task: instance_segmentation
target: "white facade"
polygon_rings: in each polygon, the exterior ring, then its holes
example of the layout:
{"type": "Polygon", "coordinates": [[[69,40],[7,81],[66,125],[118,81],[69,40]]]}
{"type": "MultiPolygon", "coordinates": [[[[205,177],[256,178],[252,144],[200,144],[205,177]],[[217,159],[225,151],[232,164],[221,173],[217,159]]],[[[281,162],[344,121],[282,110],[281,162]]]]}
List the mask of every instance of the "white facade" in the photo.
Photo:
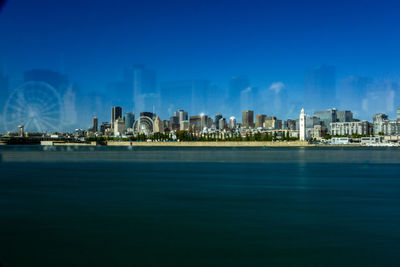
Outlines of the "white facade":
{"type": "Polygon", "coordinates": [[[124,120],[123,120],[121,118],[117,119],[114,123],[114,136],[121,136],[125,131],[125,124],[124,120]]]}
{"type": "Polygon", "coordinates": [[[365,121],[359,121],[355,122],[338,122],[332,123],[330,124],[331,130],[332,135],[350,135],[354,134],[363,135],[370,135],[371,133],[371,128],[369,122],[365,121]]]}
{"type": "Polygon", "coordinates": [[[234,117],[230,117],[229,126],[230,129],[236,129],[236,118],[234,117]]]}
{"type": "Polygon", "coordinates": [[[300,134],[300,141],[305,141],[306,139],[306,116],[304,110],[302,108],[299,120],[299,124],[300,124],[299,128],[300,134]]]}

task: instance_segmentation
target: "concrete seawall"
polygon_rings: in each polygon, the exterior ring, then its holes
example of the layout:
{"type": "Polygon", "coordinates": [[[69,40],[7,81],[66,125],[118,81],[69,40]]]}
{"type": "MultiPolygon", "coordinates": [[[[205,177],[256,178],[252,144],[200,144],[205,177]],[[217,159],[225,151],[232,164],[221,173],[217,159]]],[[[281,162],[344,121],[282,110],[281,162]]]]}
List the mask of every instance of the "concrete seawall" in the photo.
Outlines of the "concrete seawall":
{"type": "Polygon", "coordinates": [[[109,146],[141,146],[146,147],[144,146],[151,147],[160,146],[183,147],[261,147],[265,146],[270,147],[296,147],[315,146],[303,141],[278,142],[246,141],[239,142],[233,141],[223,142],[225,141],[211,142],[140,142],[118,141],[108,141],[107,144],[109,146]]]}

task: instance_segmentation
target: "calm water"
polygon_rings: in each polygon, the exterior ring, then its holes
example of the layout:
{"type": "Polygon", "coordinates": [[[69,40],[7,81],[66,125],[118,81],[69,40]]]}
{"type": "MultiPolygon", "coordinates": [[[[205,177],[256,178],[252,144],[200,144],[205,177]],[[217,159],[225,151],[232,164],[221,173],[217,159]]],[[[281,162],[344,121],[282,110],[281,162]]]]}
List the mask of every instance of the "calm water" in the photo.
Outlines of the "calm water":
{"type": "Polygon", "coordinates": [[[45,149],[38,147],[0,147],[0,262],[4,266],[183,266],[193,265],[200,266],[250,266],[400,266],[400,150],[395,148],[278,148],[265,150],[260,148],[134,148],[69,148],[45,149]]]}

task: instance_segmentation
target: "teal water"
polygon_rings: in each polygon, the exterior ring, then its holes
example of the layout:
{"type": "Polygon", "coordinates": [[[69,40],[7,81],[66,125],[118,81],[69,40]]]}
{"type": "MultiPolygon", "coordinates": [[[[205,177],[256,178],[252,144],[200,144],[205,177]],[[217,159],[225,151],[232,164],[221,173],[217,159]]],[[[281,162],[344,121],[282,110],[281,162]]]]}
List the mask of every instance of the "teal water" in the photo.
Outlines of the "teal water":
{"type": "Polygon", "coordinates": [[[31,147],[0,147],[0,263],[5,266],[251,266],[400,266],[400,150],[393,148],[279,148],[264,150],[260,148],[144,148],[138,149],[116,148],[66,148],[47,149],[31,147]]]}

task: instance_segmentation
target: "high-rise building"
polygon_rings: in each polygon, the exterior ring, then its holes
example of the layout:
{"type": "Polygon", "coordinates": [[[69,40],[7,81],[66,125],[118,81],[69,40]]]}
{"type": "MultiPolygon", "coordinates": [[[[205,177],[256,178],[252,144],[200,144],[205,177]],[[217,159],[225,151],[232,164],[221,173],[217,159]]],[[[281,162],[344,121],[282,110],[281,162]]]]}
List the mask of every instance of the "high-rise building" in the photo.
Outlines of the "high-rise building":
{"type": "Polygon", "coordinates": [[[180,129],[180,125],[179,118],[178,116],[171,116],[170,119],[170,129],[173,130],[178,130],[180,129]]]}
{"type": "Polygon", "coordinates": [[[111,116],[111,128],[115,129],[114,128],[114,124],[116,120],[120,118],[122,119],[122,108],[120,107],[112,107],[111,116]]]}
{"type": "Polygon", "coordinates": [[[135,119],[135,114],[132,112],[126,112],[125,115],[125,125],[126,129],[133,128],[133,126],[135,119]]]}
{"type": "Polygon", "coordinates": [[[100,126],[100,131],[102,135],[103,133],[103,136],[106,132],[106,130],[108,130],[112,129],[111,127],[111,123],[107,122],[102,122],[102,124],[100,126]]]}
{"type": "Polygon", "coordinates": [[[248,111],[242,111],[242,127],[252,128],[254,125],[254,111],[250,110],[246,110],[248,111]]]}
{"type": "Polygon", "coordinates": [[[224,118],[220,118],[218,122],[219,126],[218,130],[219,129],[221,131],[225,129],[226,127],[226,119],[224,118]]]}
{"type": "Polygon", "coordinates": [[[125,123],[122,118],[117,118],[114,122],[114,134],[115,136],[119,136],[123,134],[125,131],[125,123]]]}
{"type": "Polygon", "coordinates": [[[327,66],[323,65],[323,66],[314,67],[306,70],[305,79],[305,102],[310,106],[308,107],[316,110],[331,106],[336,106],[336,69],[332,66],[327,66]]]}
{"type": "Polygon", "coordinates": [[[396,117],[397,121],[400,121],[400,107],[398,107],[397,110],[396,117]]]}
{"type": "Polygon", "coordinates": [[[190,116],[189,120],[190,128],[191,126],[193,130],[200,131],[202,129],[201,126],[201,118],[202,120],[201,116],[190,116]]]}
{"type": "Polygon", "coordinates": [[[95,117],[93,117],[93,125],[92,126],[93,132],[97,132],[98,130],[98,119],[95,115],[95,117]]]}
{"type": "Polygon", "coordinates": [[[334,135],[346,135],[346,136],[355,134],[362,135],[370,135],[372,132],[372,128],[370,123],[366,121],[356,121],[352,122],[341,122],[331,123],[331,134],[334,135]]]}
{"type": "MultiPolygon", "coordinates": [[[[208,116],[204,114],[200,114],[201,122],[201,131],[205,129],[204,128],[208,127],[209,125],[209,120],[208,116]]],[[[211,123],[212,125],[212,122],[211,123]]]]}
{"type": "Polygon", "coordinates": [[[189,122],[188,120],[184,120],[180,122],[180,130],[186,130],[188,129],[190,125],[189,126],[189,122]]]}
{"type": "Polygon", "coordinates": [[[20,137],[23,137],[24,135],[24,125],[19,125],[18,128],[18,133],[20,137]]]}
{"type": "Polygon", "coordinates": [[[235,130],[236,128],[236,118],[232,116],[233,117],[230,117],[229,123],[229,127],[231,130],[235,130]]]}
{"type": "Polygon", "coordinates": [[[163,123],[159,117],[157,116],[154,122],[153,131],[155,133],[163,133],[164,131],[163,123]]]}
{"type": "Polygon", "coordinates": [[[174,111],[174,116],[179,118],[179,123],[181,123],[181,121],[188,120],[188,112],[186,112],[183,110],[179,110],[175,112],[174,111]]]}
{"type": "Polygon", "coordinates": [[[218,131],[219,129],[219,120],[223,117],[222,114],[216,114],[215,117],[215,127],[218,131]]]}
{"type": "Polygon", "coordinates": [[[255,116],[255,128],[258,128],[263,127],[263,123],[264,123],[267,117],[267,116],[263,114],[259,114],[255,116]]]}
{"type": "Polygon", "coordinates": [[[299,129],[300,135],[300,141],[305,141],[306,139],[306,118],[305,114],[304,109],[302,109],[300,114],[299,121],[300,126],[299,124],[300,131],[299,129]]]}
{"type": "Polygon", "coordinates": [[[344,111],[338,111],[336,112],[337,116],[337,122],[352,122],[353,120],[353,113],[350,111],[346,110],[344,111]]]}
{"type": "Polygon", "coordinates": [[[277,117],[273,116],[269,116],[271,117],[266,117],[265,121],[263,122],[263,126],[265,129],[272,130],[278,129],[279,126],[277,117]]]}
{"type": "Polygon", "coordinates": [[[322,127],[328,129],[326,130],[330,133],[331,128],[330,124],[334,122],[337,122],[337,110],[335,108],[331,109],[322,111],[318,111],[314,112],[314,116],[319,118],[322,124],[322,127]]]}

